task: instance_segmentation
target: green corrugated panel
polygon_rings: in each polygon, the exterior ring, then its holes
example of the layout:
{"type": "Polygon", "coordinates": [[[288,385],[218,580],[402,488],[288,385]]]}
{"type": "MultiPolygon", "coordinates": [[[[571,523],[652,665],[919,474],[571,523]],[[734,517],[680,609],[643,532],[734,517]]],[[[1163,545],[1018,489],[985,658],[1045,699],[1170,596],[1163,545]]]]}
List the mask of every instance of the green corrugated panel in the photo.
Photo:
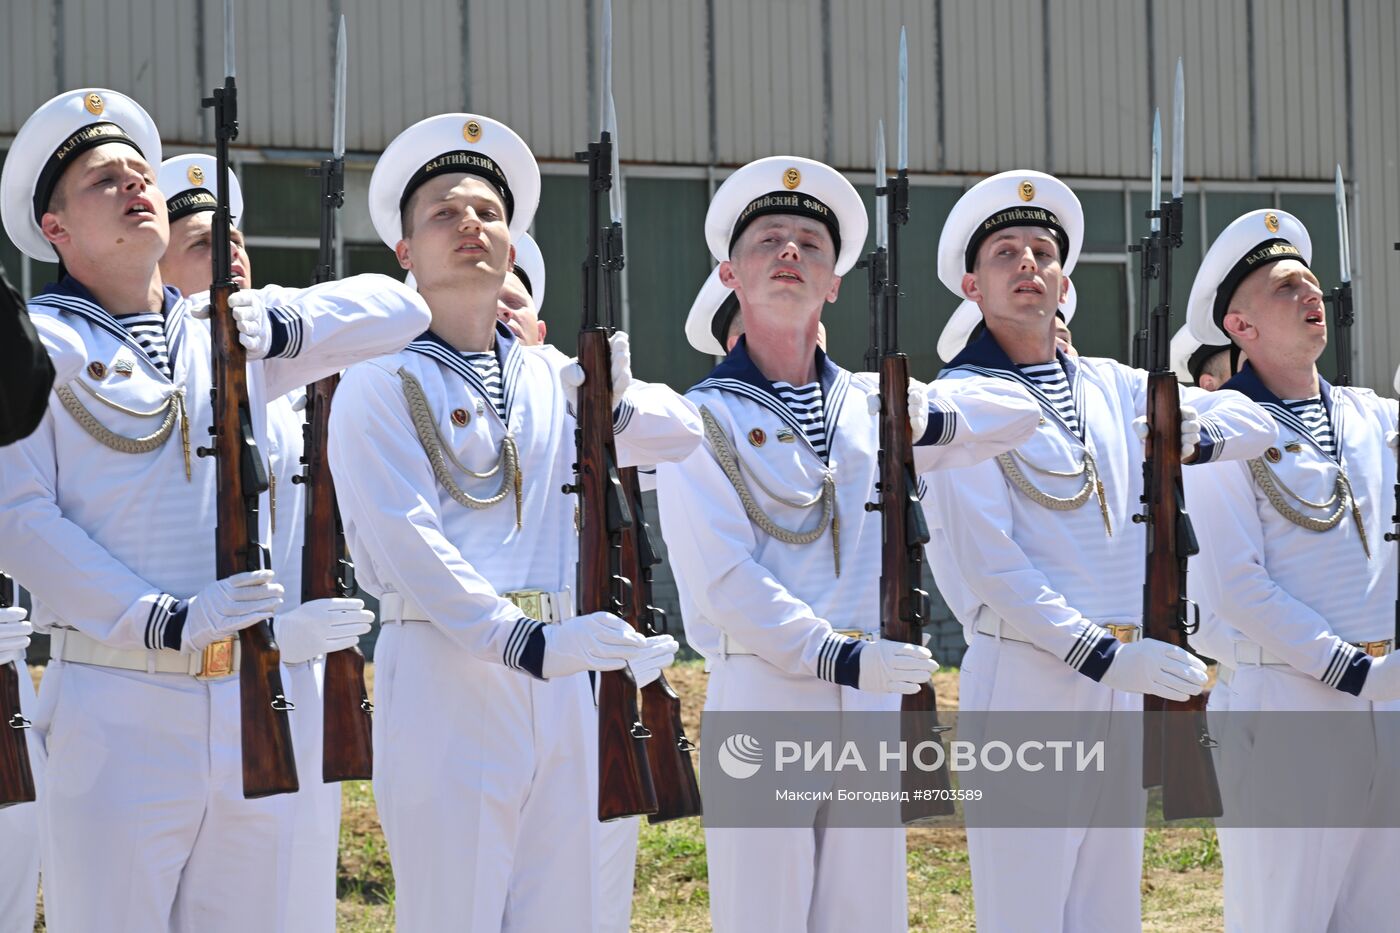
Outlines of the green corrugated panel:
{"type": "Polygon", "coordinates": [[[587,179],[580,176],[545,175],[542,179],[541,201],[534,220],[533,236],[540,247],[547,269],[547,291],[543,316],[548,328],[547,340],[566,354],[574,355],[581,312],[581,267],[586,250],[587,206],[587,179]]]}
{"type": "Polygon", "coordinates": [[[241,227],[253,236],[318,236],[320,229],[319,179],[309,176],[304,167],[266,164],[247,164],[241,168],[239,180],[245,197],[245,215],[241,227]]]}

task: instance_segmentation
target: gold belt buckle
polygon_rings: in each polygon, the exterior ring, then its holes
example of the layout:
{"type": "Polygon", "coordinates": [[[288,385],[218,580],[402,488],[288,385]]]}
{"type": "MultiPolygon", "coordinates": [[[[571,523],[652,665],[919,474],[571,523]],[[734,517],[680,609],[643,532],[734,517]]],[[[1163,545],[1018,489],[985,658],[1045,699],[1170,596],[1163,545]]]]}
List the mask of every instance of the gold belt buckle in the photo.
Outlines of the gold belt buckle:
{"type": "Polygon", "coordinates": [[[1127,644],[1137,641],[1140,635],[1140,626],[1129,623],[1108,623],[1104,626],[1110,634],[1122,643],[1127,644]]]}
{"type": "Polygon", "coordinates": [[[544,618],[544,603],[545,591],[537,589],[510,592],[503,595],[530,618],[539,621],[551,621],[544,618]]]}
{"type": "Polygon", "coordinates": [[[234,638],[228,638],[211,644],[204,649],[202,656],[201,670],[195,677],[202,680],[213,679],[232,675],[234,668],[234,638]]]}
{"type": "Polygon", "coordinates": [[[1355,643],[1355,647],[1359,648],[1368,656],[1374,658],[1384,657],[1390,653],[1392,649],[1392,643],[1391,639],[1382,639],[1384,640],[1368,641],[1355,643]]]}
{"type": "Polygon", "coordinates": [[[875,641],[877,636],[873,633],[868,632],[858,629],[842,629],[835,630],[835,634],[863,641],[870,642],[875,641]]]}

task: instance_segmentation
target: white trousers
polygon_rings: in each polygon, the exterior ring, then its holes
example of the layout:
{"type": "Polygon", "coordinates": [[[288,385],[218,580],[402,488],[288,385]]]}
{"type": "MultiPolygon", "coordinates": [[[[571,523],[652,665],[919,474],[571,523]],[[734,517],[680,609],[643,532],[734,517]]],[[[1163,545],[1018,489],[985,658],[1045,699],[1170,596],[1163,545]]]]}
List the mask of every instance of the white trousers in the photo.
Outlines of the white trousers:
{"type": "Polygon", "coordinates": [[[376,646],[375,795],[395,874],[397,930],[403,933],[514,931],[592,931],[597,929],[597,818],[596,720],[586,673],[541,683],[521,672],[470,657],[428,622],[387,623],[376,646]]]}
{"type": "MultiPolygon", "coordinates": [[[[1246,929],[1242,912],[1244,893],[1249,886],[1241,887],[1245,868],[1236,851],[1238,827],[1217,827],[1216,832],[1223,866],[1224,920],[1225,933],[1242,933],[1246,929]]],[[[1237,756],[1229,755],[1226,743],[1221,743],[1214,753],[1215,765],[1225,813],[1229,813],[1242,804],[1244,789],[1241,785],[1237,756]]],[[[1232,687],[1218,678],[1217,683],[1211,690],[1207,707],[1208,725],[1213,736],[1219,741],[1229,721],[1225,716],[1231,709],[1232,687]]]]}
{"type": "Polygon", "coordinates": [[[292,805],[288,794],[249,801],[243,797],[238,677],[202,682],[182,674],[151,674],[52,661],[42,681],[36,726],[41,726],[49,760],[40,810],[46,916],[52,933],[103,931],[216,931],[281,930],[289,871],[292,805]]]}
{"type": "Polygon", "coordinates": [[[291,856],[285,928],[296,933],[334,933],[336,926],[338,845],[341,813],[341,784],[322,782],[324,659],[283,667],[284,687],[297,708],[290,714],[300,790],[292,799],[293,819],[291,856]]]}
{"type": "MultiPolygon", "coordinates": [[[[1400,863],[1400,828],[1324,827],[1298,828],[1241,828],[1233,831],[1235,841],[1221,854],[1227,861],[1227,913],[1239,919],[1241,931],[1276,933],[1365,933],[1396,928],[1392,899],[1396,884],[1394,870],[1400,863]]],[[[1400,787],[1400,749],[1377,743],[1369,712],[1400,709],[1398,703],[1374,704],[1341,692],[1283,666],[1240,666],[1232,680],[1231,731],[1224,736],[1232,755],[1239,748],[1238,789],[1272,786],[1295,778],[1286,758],[1302,748],[1313,760],[1349,762],[1329,772],[1329,787],[1297,789],[1337,800],[1382,802],[1400,787]],[[1348,710],[1357,717],[1341,721],[1325,735],[1289,736],[1290,722],[1281,717],[1249,717],[1251,711],[1348,710]]],[[[1246,792],[1240,801],[1247,809],[1252,801],[1246,792]]]]}
{"type": "MultiPolygon", "coordinates": [[[[38,829],[38,802],[13,805],[0,810],[0,930],[27,933],[34,929],[40,860],[38,829]]],[[[31,767],[38,797],[43,795],[44,753],[42,744],[33,728],[26,732],[31,767]]],[[[37,700],[29,670],[22,660],[18,663],[20,703],[24,714],[32,720],[36,714],[37,700]]]]}
{"type": "MultiPolygon", "coordinates": [[[[906,835],[902,828],[829,828],[826,824],[826,806],[816,808],[812,825],[798,828],[706,828],[706,839],[712,923],[715,933],[834,933],[857,930],[867,933],[901,933],[908,928],[906,835]]],[[[851,711],[898,710],[899,696],[865,693],[812,678],[790,676],[754,656],[732,656],[714,661],[707,692],[706,711],[851,711]]]]}
{"type": "MultiPolygon", "coordinates": [[[[995,828],[970,826],[967,831],[978,933],[1125,933],[1141,929],[1140,887],[1144,830],[1140,828],[995,828]]],[[[1080,711],[1141,710],[1141,698],[1107,688],[1072,670],[1059,659],[1028,644],[976,634],[964,658],[960,678],[960,711],[1080,711]]],[[[1146,795],[1139,782],[1085,782],[1086,795],[1125,794],[1138,795],[1145,815],[1146,795]]],[[[1065,804],[1097,810],[1096,797],[1065,804]]]]}
{"type": "Polygon", "coordinates": [[[600,891],[598,896],[599,914],[599,933],[626,933],[630,930],[635,871],[641,818],[633,817],[600,824],[598,832],[599,852],[598,858],[600,891]]]}

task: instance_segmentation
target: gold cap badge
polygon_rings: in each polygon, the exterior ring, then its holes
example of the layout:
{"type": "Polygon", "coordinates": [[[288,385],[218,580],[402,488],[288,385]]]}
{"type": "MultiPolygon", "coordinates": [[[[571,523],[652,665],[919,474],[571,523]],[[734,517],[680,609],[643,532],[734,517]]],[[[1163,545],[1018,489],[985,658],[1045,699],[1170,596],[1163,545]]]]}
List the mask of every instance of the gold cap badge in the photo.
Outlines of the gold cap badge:
{"type": "Polygon", "coordinates": [[[1035,197],[1035,188],[1033,183],[1029,180],[1024,180],[1018,187],[1018,194],[1022,201],[1029,202],[1035,197]]]}
{"type": "Polygon", "coordinates": [[[191,165],[187,171],[187,178],[190,183],[197,186],[203,186],[205,178],[202,168],[198,165],[191,165]]]}
{"type": "Polygon", "coordinates": [[[101,115],[105,109],[105,105],[100,95],[94,92],[87,94],[84,101],[86,110],[91,114],[95,116],[101,115]]]}
{"type": "Polygon", "coordinates": [[[1270,212],[1264,216],[1264,222],[1267,229],[1272,233],[1277,233],[1279,229],[1280,225],[1279,219],[1277,214],[1270,212]]]}
{"type": "Polygon", "coordinates": [[[761,447],[766,441],[766,433],[760,428],[754,428],[748,434],[748,439],[752,446],[757,447],[761,447]]]}
{"type": "Polygon", "coordinates": [[[457,408],[452,413],[452,420],[457,426],[462,427],[466,426],[470,419],[470,414],[465,408],[457,408]]]}
{"type": "Polygon", "coordinates": [[[91,377],[99,380],[104,378],[106,374],[106,369],[103,363],[99,361],[92,361],[88,367],[88,371],[91,377]]]}
{"type": "Polygon", "coordinates": [[[782,178],[784,187],[791,191],[795,189],[801,184],[801,172],[795,167],[789,167],[784,172],[782,178]]]}
{"type": "Polygon", "coordinates": [[[482,128],[479,122],[475,120],[470,120],[463,126],[463,136],[468,142],[475,143],[479,141],[482,135],[482,128]]]}

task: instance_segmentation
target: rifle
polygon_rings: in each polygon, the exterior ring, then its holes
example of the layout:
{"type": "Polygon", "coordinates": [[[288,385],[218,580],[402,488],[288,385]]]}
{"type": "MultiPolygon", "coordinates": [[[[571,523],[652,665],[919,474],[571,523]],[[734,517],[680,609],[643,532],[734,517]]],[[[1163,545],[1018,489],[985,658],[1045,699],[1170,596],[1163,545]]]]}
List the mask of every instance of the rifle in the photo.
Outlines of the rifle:
{"type": "MultiPolygon", "coordinates": [[[[880,591],[881,638],[921,645],[923,627],[929,618],[929,594],[922,588],[924,547],[931,540],[918,495],[913,460],[913,440],[908,411],[909,358],[898,349],[898,310],[899,288],[898,242],[900,227],[909,221],[908,190],[907,44],[902,27],[899,52],[899,114],[896,175],[892,181],[887,176],[882,122],[876,136],[876,247],[867,260],[870,273],[871,344],[866,360],[878,363],[880,402],[877,501],[866,504],[866,510],[881,512],[882,540],[880,591]]],[[[904,823],[955,812],[948,791],[951,786],[946,762],[936,771],[905,770],[902,782],[910,797],[900,806],[904,823]]],[[[927,741],[930,734],[941,747],[943,728],[937,722],[937,698],[931,682],[901,700],[901,739],[907,749],[927,741]]]]}
{"type": "MultiPolygon", "coordinates": [[[[302,557],[302,602],[355,595],[354,567],[349,554],[336,500],[327,451],[330,408],[340,375],[333,374],[308,386],[303,456],[304,473],[292,479],[307,486],[305,506],[305,533],[302,557]]],[[[324,783],[372,779],[372,706],[364,679],[365,659],[358,646],[326,654],[324,675],[322,779],[324,783]]],[[[332,156],[308,172],[321,179],[321,221],[318,263],[313,274],[313,285],[336,279],[335,260],[336,213],[343,203],[344,181],[346,62],[346,28],[343,14],[338,26],[332,156]]]]}
{"type": "MultiPolygon", "coordinates": [[[[1385,540],[1391,542],[1400,541],[1400,453],[1397,453],[1397,467],[1396,482],[1394,488],[1395,509],[1392,519],[1396,530],[1385,534],[1385,540]]],[[[1395,618],[1395,631],[1396,645],[1400,646],[1400,586],[1398,586],[1394,612],[1395,618]]],[[[1393,244],[1393,250],[1400,251],[1400,241],[1393,244]]],[[[1397,563],[1397,576],[1400,577],[1400,563],[1397,563]]],[[[1399,388],[1396,393],[1400,393],[1399,388]]]]}
{"type": "MultiPolygon", "coordinates": [[[[19,676],[28,676],[28,671],[21,661],[0,665],[0,721],[0,777],[0,809],[16,804],[36,801],[36,791],[28,750],[26,732],[32,723],[23,715],[19,691],[19,676]]],[[[0,608],[8,608],[16,605],[14,580],[0,573],[0,608]]]]}
{"type": "MultiPolygon", "coordinates": [[[[1170,331],[1169,327],[1172,251],[1182,245],[1182,187],[1184,107],[1184,78],[1179,60],[1175,86],[1172,197],[1147,213],[1154,223],[1141,254],[1145,294],[1156,277],[1158,298],[1147,320],[1146,359],[1148,365],[1146,450],[1144,459],[1143,512],[1133,516],[1133,522],[1147,525],[1146,571],[1143,592],[1144,635],[1189,650],[1188,637],[1199,627],[1199,607],[1186,596],[1188,559],[1200,551],[1185,506],[1180,448],[1180,390],[1170,363],[1170,331]]],[[[1205,712],[1206,699],[1202,694],[1180,702],[1145,694],[1143,787],[1161,786],[1165,820],[1221,816],[1223,809],[1211,753],[1217,743],[1209,736],[1205,712]]],[[[1160,123],[1154,133],[1154,166],[1160,162],[1160,123]]],[[[1160,184],[1154,167],[1154,190],[1160,184]]]]}
{"type": "MultiPolygon", "coordinates": [[[[246,357],[228,304],[236,287],[231,272],[228,147],[238,134],[232,0],[224,0],[226,80],[201,103],[215,112],[218,194],[212,227],[213,281],[210,292],[210,323],[213,348],[212,446],[197,448],[199,457],[214,457],[217,473],[216,573],[219,579],[269,566],[269,554],[259,540],[258,501],[268,488],[267,469],[256,446],[247,387],[246,357]]],[[[244,797],[251,799],[299,790],[288,713],[295,706],[286,699],[281,679],[280,656],[268,619],[240,631],[241,652],[240,689],[244,797]]]]}
{"type": "MultiPolygon", "coordinates": [[[[634,517],[620,480],[612,429],[610,338],[616,327],[617,274],[623,266],[621,190],[615,186],[618,158],[612,142],[616,126],[611,90],[611,2],[605,0],[603,10],[603,69],[599,139],[574,157],[589,166],[588,251],[583,266],[584,303],[577,355],[586,377],[578,396],[575,480],[564,492],[579,494],[578,604],[580,613],[607,611],[626,617],[633,599],[633,582],[623,574],[623,540],[635,530],[634,517]],[[605,228],[600,225],[600,198],[608,197],[612,222],[605,228]]],[[[640,718],[637,684],[629,669],[598,673],[599,755],[599,821],[658,812],[658,802],[644,742],[650,736],[640,718]]]]}
{"type": "MultiPolygon", "coordinates": [[[[651,735],[645,748],[658,802],[657,812],[649,816],[649,822],[655,823],[702,814],[702,804],[691,754],[697,747],[687,738],[682,720],[680,699],[663,674],[642,689],[642,726],[651,735]]],[[[645,518],[636,468],[621,469],[619,475],[624,495],[633,517],[633,530],[624,534],[621,555],[623,571],[632,584],[628,621],[645,636],[664,634],[667,628],[666,612],[653,604],[653,567],[661,562],[652,546],[650,531],[645,518]]]]}
{"type": "Polygon", "coordinates": [[[1332,305],[1335,311],[1337,364],[1335,384],[1349,387],[1352,383],[1350,370],[1352,362],[1352,330],[1355,319],[1353,310],[1349,242],[1349,232],[1345,191],[1341,167],[1339,163],[1336,168],[1334,193],[1338,227],[1341,281],[1324,300],[1332,305]]]}

